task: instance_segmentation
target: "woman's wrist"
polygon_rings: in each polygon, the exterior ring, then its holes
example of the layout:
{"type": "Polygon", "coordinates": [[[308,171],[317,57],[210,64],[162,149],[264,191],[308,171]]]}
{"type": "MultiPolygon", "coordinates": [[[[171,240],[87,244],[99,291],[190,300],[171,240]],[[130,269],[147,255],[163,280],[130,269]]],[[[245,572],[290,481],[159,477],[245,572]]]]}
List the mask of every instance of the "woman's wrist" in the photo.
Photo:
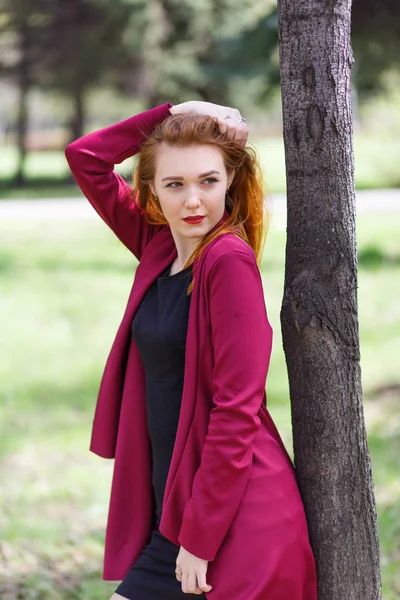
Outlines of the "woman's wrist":
{"type": "Polygon", "coordinates": [[[170,113],[173,114],[187,114],[191,112],[190,107],[192,103],[191,101],[187,101],[173,106],[169,108],[170,113]]]}

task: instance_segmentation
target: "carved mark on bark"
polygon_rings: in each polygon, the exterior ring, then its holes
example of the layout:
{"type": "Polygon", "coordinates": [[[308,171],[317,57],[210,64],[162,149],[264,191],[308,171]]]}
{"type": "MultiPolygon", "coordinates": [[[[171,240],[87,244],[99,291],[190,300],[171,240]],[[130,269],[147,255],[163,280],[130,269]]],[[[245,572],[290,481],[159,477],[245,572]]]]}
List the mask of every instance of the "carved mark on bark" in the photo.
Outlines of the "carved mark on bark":
{"type": "Polygon", "coordinates": [[[293,299],[289,299],[289,303],[287,303],[288,315],[287,313],[288,318],[287,323],[290,326],[294,326],[298,334],[302,334],[305,328],[308,326],[313,315],[313,312],[309,310],[309,307],[305,305],[298,297],[293,299]]]}
{"type": "Polygon", "coordinates": [[[333,10],[335,7],[339,2],[339,0],[329,0],[328,4],[328,8],[333,11],[333,10]]]}
{"type": "Polygon", "coordinates": [[[321,140],[324,132],[324,121],[322,111],[316,103],[312,103],[309,107],[307,113],[307,128],[309,133],[311,137],[318,145],[321,140]]]}
{"type": "Polygon", "coordinates": [[[312,64],[308,65],[303,71],[302,76],[303,82],[305,86],[312,89],[313,90],[315,89],[316,81],[315,70],[312,64]]]}
{"type": "Polygon", "coordinates": [[[330,121],[331,125],[332,132],[334,133],[336,137],[339,137],[339,132],[336,123],[335,117],[333,116],[330,121]]]}
{"type": "Polygon", "coordinates": [[[300,146],[300,138],[299,127],[297,123],[294,123],[293,128],[293,140],[298,150],[300,146]]]}
{"type": "Polygon", "coordinates": [[[336,87],[336,82],[332,72],[332,69],[330,63],[328,63],[327,70],[326,70],[327,72],[328,80],[332,87],[332,90],[335,91],[336,87]]]}

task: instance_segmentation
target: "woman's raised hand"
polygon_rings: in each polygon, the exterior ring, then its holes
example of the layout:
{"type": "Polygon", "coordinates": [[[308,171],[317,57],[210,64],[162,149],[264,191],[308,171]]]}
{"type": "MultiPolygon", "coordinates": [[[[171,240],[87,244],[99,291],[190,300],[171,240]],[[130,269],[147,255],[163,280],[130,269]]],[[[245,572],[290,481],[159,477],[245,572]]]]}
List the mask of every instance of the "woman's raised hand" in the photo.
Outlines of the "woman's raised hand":
{"type": "Polygon", "coordinates": [[[226,139],[235,139],[244,147],[246,143],[248,135],[248,128],[246,122],[240,121],[241,117],[240,111],[237,109],[203,101],[189,101],[176,105],[172,106],[169,110],[171,114],[201,114],[210,116],[216,119],[221,133],[226,134],[226,139]]]}

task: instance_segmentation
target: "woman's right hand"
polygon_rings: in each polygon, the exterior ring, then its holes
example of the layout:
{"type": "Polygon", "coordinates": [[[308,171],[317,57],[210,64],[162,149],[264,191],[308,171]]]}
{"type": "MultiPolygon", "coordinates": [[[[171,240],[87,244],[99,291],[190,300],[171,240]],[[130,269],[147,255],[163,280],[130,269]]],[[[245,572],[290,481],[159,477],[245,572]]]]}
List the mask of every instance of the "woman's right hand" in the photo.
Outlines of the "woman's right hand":
{"type": "Polygon", "coordinates": [[[237,109],[203,101],[189,101],[176,105],[172,106],[169,110],[171,114],[199,114],[211,116],[217,120],[221,133],[226,134],[226,139],[239,141],[243,148],[246,144],[248,134],[248,128],[246,122],[240,122],[241,116],[239,109],[237,109]],[[227,116],[231,117],[228,119],[224,118],[227,116]]]}

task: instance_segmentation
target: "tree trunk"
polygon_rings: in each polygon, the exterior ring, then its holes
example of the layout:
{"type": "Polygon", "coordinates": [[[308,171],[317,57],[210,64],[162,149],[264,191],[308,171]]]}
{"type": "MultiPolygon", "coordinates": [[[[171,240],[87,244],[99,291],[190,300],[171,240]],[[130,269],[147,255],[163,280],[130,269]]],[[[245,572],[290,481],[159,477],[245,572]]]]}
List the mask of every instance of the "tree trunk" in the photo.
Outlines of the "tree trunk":
{"type": "Polygon", "coordinates": [[[16,173],[14,179],[15,186],[22,187],[25,183],[24,171],[27,153],[26,141],[28,125],[28,96],[30,84],[29,61],[29,33],[26,19],[22,19],[22,22],[19,31],[20,58],[18,68],[18,84],[19,100],[17,124],[17,138],[18,160],[16,173]]]}
{"type": "Polygon", "coordinates": [[[72,140],[75,140],[79,138],[84,134],[85,112],[84,93],[85,95],[85,86],[80,84],[79,79],[79,75],[77,74],[77,78],[74,83],[73,98],[73,108],[74,106],[73,115],[71,121],[71,128],[72,140]]]}
{"type": "Polygon", "coordinates": [[[319,584],[319,600],[375,600],[381,597],[380,568],[376,510],[362,399],[358,321],[356,233],[350,73],[353,61],[350,39],[351,0],[278,0],[283,119],[286,162],[288,216],[284,294],[280,316],[290,389],[295,466],[309,524],[310,538],[316,560],[319,584]]]}
{"type": "MultiPolygon", "coordinates": [[[[85,111],[85,94],[86,90],[83,48],[83,38],[85,34],[85,5],[81,2],[72,2],[65,6],[67,10],[65,21],[65,25],[67,32],[75,42],[68,47],[70,68],[72,69],[71,78],[71,97],[73,108],[73,112],[70,125],[71,131],[72,141],[81,137],[84,133],[85,111]]],[[[61,8],[64,8],[61,3],[61,8]]]]}

